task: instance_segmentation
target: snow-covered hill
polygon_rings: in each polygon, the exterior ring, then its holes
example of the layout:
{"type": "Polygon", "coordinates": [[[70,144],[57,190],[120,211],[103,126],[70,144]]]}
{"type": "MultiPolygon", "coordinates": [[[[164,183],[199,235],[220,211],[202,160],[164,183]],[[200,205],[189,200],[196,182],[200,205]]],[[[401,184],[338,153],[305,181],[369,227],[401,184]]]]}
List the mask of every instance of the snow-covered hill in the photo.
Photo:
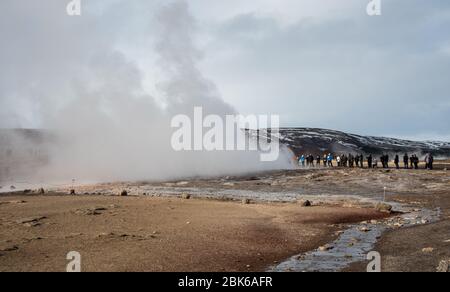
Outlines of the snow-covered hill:
{"type": "MultiPolygon", "coordinates": [[[[330,152],[335,153],[354,153],[377,154],[385,153],[392,154],[416,153],[418,155],[424,155],[427,153],[431,153],[437,157],[441,157],[450,158],[450,142],[426,141],[420,142],[383,137],[363,136],[345,133],[340,131],[312,128],[281,128],[279,131],[279,137],[281,142],[286,145],[298,155],[303,154],[311,154],[316,155],[330,152]]],[[[258,135],[266,136],[265,131],[260,131],[258,135]]],[[[257,135],[253,130],[251,135],[257,135]]]]}

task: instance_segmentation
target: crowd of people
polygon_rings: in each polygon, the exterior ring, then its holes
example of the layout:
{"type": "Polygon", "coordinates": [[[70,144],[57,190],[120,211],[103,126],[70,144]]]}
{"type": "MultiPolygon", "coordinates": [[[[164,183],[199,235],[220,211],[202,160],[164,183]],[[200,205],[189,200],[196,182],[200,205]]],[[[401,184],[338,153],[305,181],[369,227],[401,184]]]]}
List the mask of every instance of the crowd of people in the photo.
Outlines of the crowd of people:
{"type": "MultiPolygon", "coordinates": [[[[361,168],[365,168],[365,162],[367,162],[367,168],[390,168],[390,157],[388,154],[384,154],[377,158],[371,155],[365,157],[361,154],[341,154],[334,156],[331,152],[322,156],[305,155],[301,155],[298,160],[300,167],[334,167],[333,161],[336,162],[337,167],[361,168]]],[[[403,166],[400,165],[400,156],[396,154],[393,161],[396,169],[404,168],[405,169],[419,169],[420,160],[416,153],[410,156],[405,153],[403,157],[403,166]]],[[[427,154],[424,160],[426,169],[433,170],[434,158],[432,154],[427,154]]]]}

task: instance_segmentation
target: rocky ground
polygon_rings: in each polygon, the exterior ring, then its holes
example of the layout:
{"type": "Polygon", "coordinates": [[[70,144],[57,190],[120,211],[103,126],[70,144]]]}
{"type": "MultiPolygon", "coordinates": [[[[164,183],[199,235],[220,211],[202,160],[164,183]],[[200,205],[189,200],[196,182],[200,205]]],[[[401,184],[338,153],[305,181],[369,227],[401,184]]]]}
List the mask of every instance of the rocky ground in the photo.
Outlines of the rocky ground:
{"type": "MultiPolygon", "coordinates": [[[[373,248],[382,255],[382,271],[426,271],[447,270],[450,254],[450,176],[445,166],[435,171],[418,170],[318,169],[273,172],[242,177],[225,177],[209,179],[190,179],[168,182],[115,183],[73,187],[76,195],[70,195],[72,187],[59,189],[43,194],[38,192],[6,194],[0,197],[0,270],[63,270],[65,263],[65,253],[75,249],[86,255],[85,270],[104,271],[124,270],[138,271],[263,271],[297,254],[300,261],[305,253],[313,251],[328,252],[343,247],[339,237],[350,228],[357,228],[358,232],[370,234],[371,230],[382,228],[383,232],[373,248]],[[387,200],[396,210],[410,213],[381,213],[374,210],[375,203],[387,200]],[[119,197],[125,190],[127,197],[119,197]],[[440,218],[422,214],[435,214],[440,218]]],[[[360,262],[344,267],[344,271],[365,271],[368,263],[360,262]]]]}
{"type": "Polygon", "coordinates": [[[65,271],[67,263],[66,256],[70,251],[77,251],[82,255],[82,271],[262,271],[293,254],[305,252],[332,241],[341,222],[357,222],[371,218],[381,218],[387,215],[372,210],[330,207],[304,207],[300,204],[247,204],[198,199],[103,196],[72,196],[53,194],[30,196],[17,195],[2,197],[0,201],[0,271],[65,271]]]}

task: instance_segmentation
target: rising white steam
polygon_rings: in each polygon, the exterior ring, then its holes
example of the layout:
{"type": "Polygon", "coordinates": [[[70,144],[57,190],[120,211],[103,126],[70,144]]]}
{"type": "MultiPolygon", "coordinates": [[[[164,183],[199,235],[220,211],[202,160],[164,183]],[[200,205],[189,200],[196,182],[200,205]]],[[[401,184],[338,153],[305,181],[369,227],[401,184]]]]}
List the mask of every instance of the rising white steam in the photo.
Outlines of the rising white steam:
{"type": "MultiPolygon", "coordinates": [[[[160,103],[144,89],[142,71],[125,52],[118,49],[118,39],[123,39],[126,30],[114,30],[106,24],[112,12],[108,10],[90,13],[86,6],[81,17],[69,17],[64,14],[66,2],[58,0],[30,1],[16,0],[3,0],[0,6],[2,13],[0,32],[5,45],[1,55],[0,82],[0,127],[32,127],[49,129],[57,141],[49,145],[49,164],[33,175],[39,180],[67,181],[71,179],[97,181],[155,179],[165,179],[182,177],[233,174],[289,167],[289,160],[283,154],[278,162],[270,163],[259,162],[259,154],[254,152],[176,152],[172,150],[170,121],[175,114],[192,115],[195,106],[202,106],[207,114],[225,115],[234,113],[233,108],[222,101],[214,85],[203,76],[197,66],[201,56],[192,39],[195,26],[186,2],[178,1],[163,5],[155,11],[141,11],[149,15],[149,19],[156,15],[156,21],[149,21],[148,25],[154,25],[153,48],[149,53],[157,55],[155,65],[164,77],[164,81],[157,84],[160,103]],[[15,36],[8,34],[7,25],[14,25],[23,31],[23,35],[15,36]]],[[[130,1],[119,1],[115,8],[119,8],[130,1]]],[[[95,9],[95,2],[87,7],[95,9]]]]}

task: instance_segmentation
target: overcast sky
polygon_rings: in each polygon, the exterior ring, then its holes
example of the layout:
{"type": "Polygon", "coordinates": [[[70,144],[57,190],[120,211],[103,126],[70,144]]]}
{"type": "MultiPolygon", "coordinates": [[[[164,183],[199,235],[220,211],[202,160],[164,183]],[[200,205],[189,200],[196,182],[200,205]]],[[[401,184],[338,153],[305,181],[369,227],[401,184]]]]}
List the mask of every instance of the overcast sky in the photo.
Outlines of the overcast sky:
{"type": "MultiPolygon", "coordinates": [[[[214,85],[218,94],[241,113],[280,114],[282,126],[320,127],[367,135],[379,135],[405,138],[450,140],[450,0],[382,0],[382,16],[370,17],[365,13],[369,0],[190,0],[186,6],[195,22],[192,33],[197,49],[194,53],[202,75],[214,85]]],[[[72,17],[66,16],[65,7],[69,0],[1,0],[0,8],[0,127],[40,127],[46,111],[42,107],[55,107],[73,93],[70,85],[81,74],[92,67],[80,68],[94,56],[112,47],[123,59],[137,68],[123,75],[132,82],[142,82],[144,91],[158,102],[164,103],[164,97],[159,91],[159,86],[164,79],[156,64],[159,60],[155,53],[155,37],[159,34],[156,10],[172,1],[138,0],[82,0],[82,16],[72,17]]],[[[173,30],[183,30],[183,21],[177,21],[177,14],[161,16],[173,18],[173,30]]]]}

